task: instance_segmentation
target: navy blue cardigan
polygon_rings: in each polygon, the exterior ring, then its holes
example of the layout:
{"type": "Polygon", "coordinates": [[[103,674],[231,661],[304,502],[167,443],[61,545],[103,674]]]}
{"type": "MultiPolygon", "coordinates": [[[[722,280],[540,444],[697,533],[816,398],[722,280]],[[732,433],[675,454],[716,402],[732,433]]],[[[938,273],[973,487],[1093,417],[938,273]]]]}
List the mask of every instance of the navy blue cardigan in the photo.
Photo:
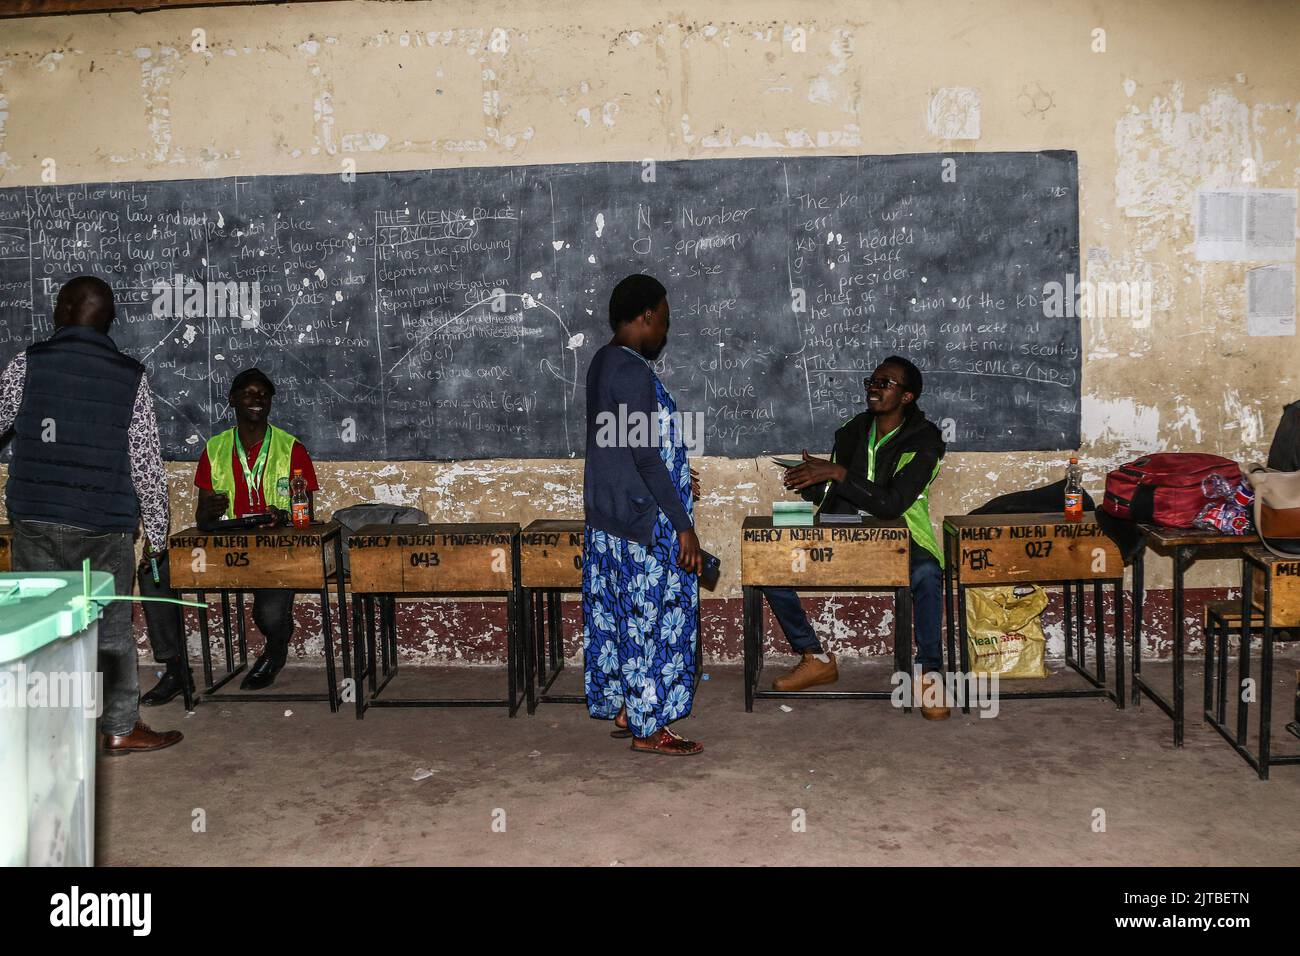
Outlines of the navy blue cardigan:
{"type": "Polygon", "coordinates": [[[646,546],[651,543],[658,510],[664,511],[676,532],[692,529],[692,524],[668,470],[660,456],[660,447],[648,442],[642,447],[627,447],[622,438],[611,447],[598,447],[597,437],[602,421],[601,412],[613,416],[613,421],[627,420],[635,411],[645,416],[647,435],[658,432],[658,409],[653,374],[645,360],[619,346],[607,344],[596,352],[587,371],[586,386],[587,425],[584,482],[585,524],[646,546]],[[619,405],[626,409],[620,417],[619,405]]]}

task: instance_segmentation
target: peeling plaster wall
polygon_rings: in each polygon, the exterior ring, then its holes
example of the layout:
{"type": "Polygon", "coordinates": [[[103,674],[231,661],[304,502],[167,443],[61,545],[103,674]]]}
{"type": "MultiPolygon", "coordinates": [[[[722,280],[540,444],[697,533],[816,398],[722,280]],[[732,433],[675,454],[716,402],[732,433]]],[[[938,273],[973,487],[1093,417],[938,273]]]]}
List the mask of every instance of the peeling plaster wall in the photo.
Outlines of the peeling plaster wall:
{"type": "MultiPolygon", "coordinates": [[[[1228,10],[1212,0],[1062,5],[1000,0],[896,0],[868,5],[834,0],[808,7],[764,0],[702,2],[666,10],[623,1],[534,3],[316,3],[293,7],[185,10],[0,21],[0,187],[37,184],[45,157],[57,161],[59,182],[335,172],[350,158],[360,171],[471,165],[748,156],[1071,148],[1079,152],[1082,245],[1087,278],[1152,282],[1152,320],[1084,319],[1082,454],[1089,489],[1099,490],[1106,470],[1144,451],[1202,449],[1245,461],[1261,460],[1283,404],[1298,397],[1296,340],[1245,337],[1244,264],[1195,262],[1190,201],[1198,186],[1239,187],[1243,160],[1253,160],[1259,188],[1299,186],[1300,4],[1262,0],[1228,10]],[[1106,30],[1106,53],[1093,52],[1093,29],[1106,30]],[[190,49],[195,29],[206,31],[206,51],[190,49]]],[[[509,519],[581,516],[581,463],[569,461],[467,461],[455,463],[325,463],[319,467],[324,510],[365,499],[417,504],[436,518],[509,519]]],[[[738,596],[738,523],[781,494],[776,468],[763,461],[704,458],[700,536],[728,567],[719,597],[738,596]]],[[[933,494],[935,516],[968,511],[994,495],[1058,478],[1069,453],[950,454],[933,494]]],[[[191,467],[172,466],[175,526],[188,525],[192,510],[191,467]]],[[[1228,587],[1235,577],[1226,563],[1201,562],[1189,573],[1189,588],[1228,587]]],[[[1147,587],[1168,587],[1171,562],[1152,555],[1147,587]]],[[[824,452],[836,422],[828,421],[812,450],[824,452]]]]}

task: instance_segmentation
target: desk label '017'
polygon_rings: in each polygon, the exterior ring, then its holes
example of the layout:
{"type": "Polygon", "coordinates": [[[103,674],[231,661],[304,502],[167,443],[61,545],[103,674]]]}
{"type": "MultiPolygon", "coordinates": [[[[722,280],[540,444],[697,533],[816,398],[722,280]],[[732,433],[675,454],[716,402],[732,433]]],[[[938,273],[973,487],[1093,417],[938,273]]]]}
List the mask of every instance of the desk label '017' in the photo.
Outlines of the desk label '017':
{"type": "Polygon", "coordinates": [[[910,537],[906,527],[813,526],[809,527],[745,527],[742,533],[742,584],[756,586],[825,587],[898,587],[907,585],[910,577],[908,557],[910,537]]]}

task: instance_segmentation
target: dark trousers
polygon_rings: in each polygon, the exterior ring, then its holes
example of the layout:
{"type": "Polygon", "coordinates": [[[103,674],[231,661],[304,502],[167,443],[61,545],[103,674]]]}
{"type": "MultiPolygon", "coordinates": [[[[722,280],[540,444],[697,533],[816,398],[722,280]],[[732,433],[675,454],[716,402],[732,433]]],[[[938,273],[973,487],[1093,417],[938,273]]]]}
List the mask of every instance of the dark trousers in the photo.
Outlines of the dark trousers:
{"type": "MultiPolygon", "coordinates": [[[[917,647],[916,659],[924,671],[942,670],[942,570],[936,558],[927,551],[913,543],[910,549],[910,587],[913,604],[913,626],[917,647]]],[[[765,587],[760,588],[789,643],[796,653],[821,653],[822,649],[796,591],[789,588],[765,587]]]]}
{"type": "MultiPolygon", "coordinates": [[[[15,520],[13,524],[12,569],[19,572],[46,571],[80,571],[83,560],[89,558],[92,570],[108,572],[113,576],[116,594],[132,595],[135,558],[132,533],[124,532],[98,533],[55,523],[15,520]]],[[[132,732],[138,720],[139,680],[137,666],[137,650],[132,630],[132,602],[115,601],[105,604],[98,626],[98,665],[103,677],[104,706],[99,729],[109,735],[123,735],[132,732]]]]}
{"type": "MultiPolygon", "coordinates": [[[[294,592],[277,589],[253,589],[253,621],[266,638],[266,648],[275,663],[282,665],[287,658],[288,644],[294,630],[293,612],[294,592]]],[[[186,656],[183,620],[180,607],[148,602],[144,605],[148,637],[156,661],[164,662],[186,656]]],[[[176,597],[170,585],[169,553],[159,561],[159,584],[153,582],[151,568],[146,564],[138,576],[142,595],[176,597]]]]}

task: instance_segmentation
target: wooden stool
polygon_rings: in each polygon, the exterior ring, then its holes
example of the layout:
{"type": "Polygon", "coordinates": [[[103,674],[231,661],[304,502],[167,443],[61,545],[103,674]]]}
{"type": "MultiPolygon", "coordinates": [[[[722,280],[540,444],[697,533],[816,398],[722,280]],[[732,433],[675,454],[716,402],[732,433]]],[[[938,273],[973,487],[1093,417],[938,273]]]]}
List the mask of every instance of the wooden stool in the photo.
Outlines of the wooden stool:
{"type": "MultiPolygon", "coordinates": [[[[1224,720],[1226,709],[1228,638],[1232,632],[1240,636],[1242,616],[1242,601],[1222,600],[1207,603],[1204,614],[1205,653],[1204,688],[1204,708],[1206,719],[1212,722],[1215,717],[1220,723],[1224,720]],[[1217,676],[1218,687],[1217,704],[1214,690],[1217,676]]],[[[1252,628],[1262,627],[1264,619],[1261,609],[1252,608],[1250,624],[1252,628]]]]}

